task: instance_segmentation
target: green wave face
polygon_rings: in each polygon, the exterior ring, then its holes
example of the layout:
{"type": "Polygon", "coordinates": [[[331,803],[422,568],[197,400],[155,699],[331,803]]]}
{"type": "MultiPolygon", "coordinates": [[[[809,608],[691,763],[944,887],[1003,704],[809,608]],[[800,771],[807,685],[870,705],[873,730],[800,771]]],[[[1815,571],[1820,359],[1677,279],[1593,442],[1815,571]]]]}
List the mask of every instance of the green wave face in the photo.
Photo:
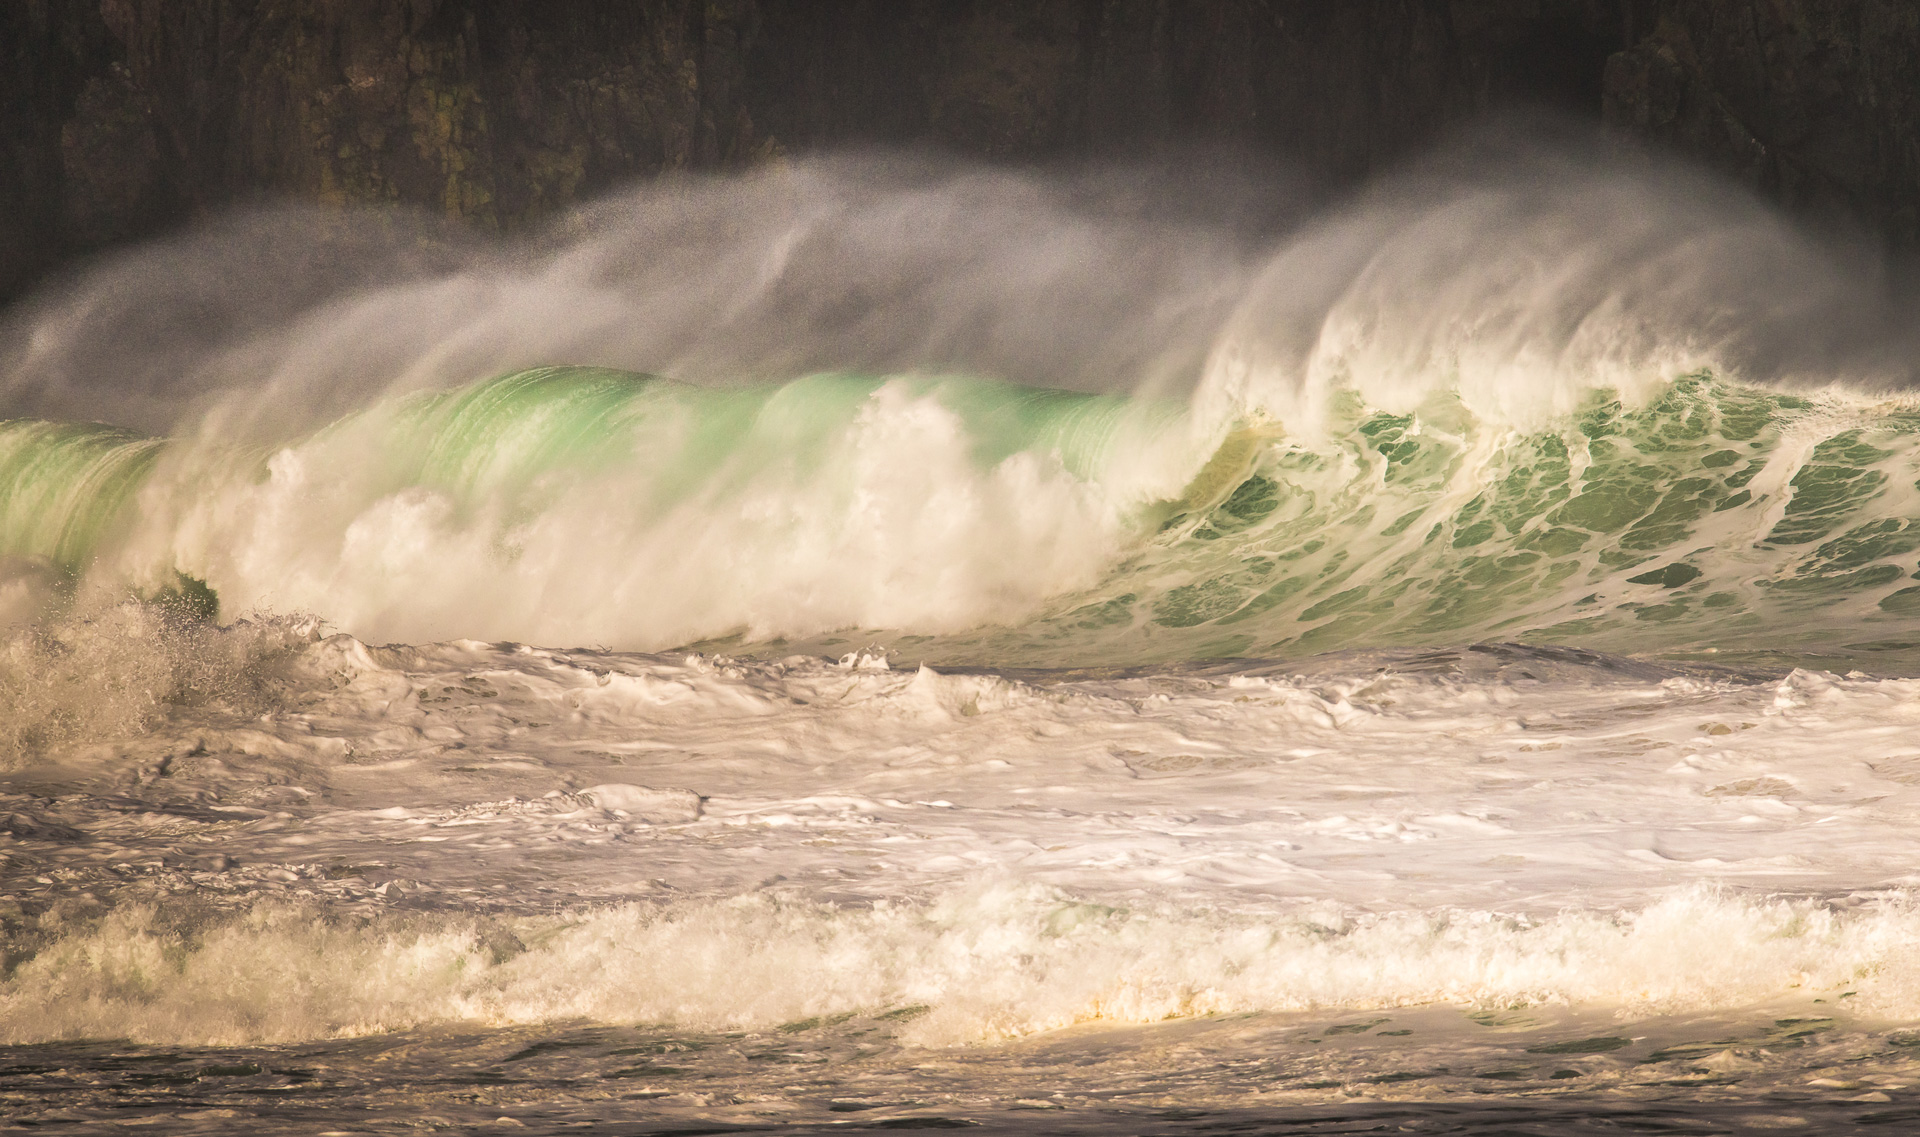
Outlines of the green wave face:
{"type": "Polygon", "coordinates": [[[12,421],[0,423],[0,557],[42,562],[69,576],[82,568],[118,519],[133,491],[148,474],[161,444],[103,425],[12,421]]]}
{"type": "Polygon", "coordinates": [[[83,576],[151,585],[175,571],[210,583],[230,613],[261,602],[314,610],[363,635],[411,638],[470,636],[773,653],[883,644],[932,661],[1071,666],[1235,657],[1290,657],[1337,649],[1517,639],[1672,655],[1704,653],[1901,666],[1920,646],[1920,406],[1841,395],[1797,396],[1687,374],[1639,408],[1597,390],[1571,419],[1528,433],[1482,423],[1448,393],[1397,416],[1340,396],[1322,442],[1305,446],[1276,424],[1247,420],[1204,444],[1181,408],[954,378],[817,376],[777,386],[715,391],[612,370],[550,367],[372,408],[270,454],[239,454],[133,437],[106,427],[0,423],[0,552],[83,576]]]}
{"type": "Polygon", "coordinates": [[[1042,451],[1082,480],[1096,476],[1112,445],[1134,419],[1169,422],[1177,413],[1168,407],[1139,408],[1122,399],[948,377],[895,379],[848,375],[816,375],[778,386],[741,389],[699,388],[644,375],[598,368],[540,368],[504,376],[457,392],[425,396],[402,405],[388,429],[383,452],[393,456],[392,483],[437,487],[475,504],[507,499],[537,509],[543,484],[563,492],[567,472],[641,466],[655,506],[719,489],[773,463],[816,466],[883,385],[899,385],[912,397],[932,398],[963,422],[972,457],[982,468],[997,465],[1016,453],[1042,451]]]}
{"type": "MultiPolygon", "coordinates": [[[[1671,655],[1737,653],[1801,660],[1897,661],[1920,647],[1920,446],[1920,407],[1837,398],[1819,400],[1737,386],[1698,373],[1676,379],[1653,404],[1632,410],[1602,391],[1559,428],[1531,433],[1490,431],[1445,395],[1406,415],[1379,413],[1345,399],[1330,445],[1309,450],[1276,438],[1263,443],[1248,475],[1209,507],[1179,514],[1103,584],[1001,642],[1059,663],[1070,656],[1145,660],[1290,656],[1347,648],[1512,639],[1671,655]]],[[[990,656],[997,636],[973,639],[990,656]]]]}

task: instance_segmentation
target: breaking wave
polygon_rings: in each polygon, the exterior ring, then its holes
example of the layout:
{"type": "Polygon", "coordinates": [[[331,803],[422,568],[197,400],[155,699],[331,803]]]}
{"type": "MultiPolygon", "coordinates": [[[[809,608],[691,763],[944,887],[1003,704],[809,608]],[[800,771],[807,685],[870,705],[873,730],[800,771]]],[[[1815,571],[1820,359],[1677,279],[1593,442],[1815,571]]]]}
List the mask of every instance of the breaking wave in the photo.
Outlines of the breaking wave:
{"type": "Polygon", "coordinates": [[[16,622],[104,598],[190,596],[229,619],[257,612],[309,612],[368,640],[495,639],[647,649],[693,644],[742,653],[883,646],[936,662],[1051,665],[1147,663],[1501,638],[1586,644],[1611,651],[1723,650],[1881,661],[1920,645],[1914,432],[1914,323],[1873,254],[1809,236],[1738,191],[1657,163],[1623,164],[1592,145],[1490,133],[1468,138],[1330,208],[1286,177],[1222,163],[1018,174],[877,154],[811,160],[740,176],[659,183],[601,203],[534,239],[484,246],[396,218],[250,214],[119,257],[33,300],[0,329],[0,617],[16,622]]]}
{"type": "Polygon", "coordinates": [[[1287,916],[1113,908],[1033,886],[982,886],[932,901],[848,909],[763,895],[665,906],[626,904],[560,918],[494,919],[424,915],[329,919],[294,904],[260,905],[244,916],[195,922],[132,904],[48,942],[0,983],[0,1039],[12,1043],[107,1036],[180,1044],[262,1043],[449,1023],[651,1022],[704,1030],[786,1028],[837,1015],[906,1023],[905,1040],[937,1045],[1013,1037],[1085,1022],[1148,1023],[1179,1016],[1260,1011],[1361,1010],[1438,1003],[1501,1011],[1536,1003],[1610,1009],[1637,1014],[1736,1010],[1844,993],[1856,1013],[1896,1019],[1920,1013],[1914,911],[1901,899],[1847,913],[1810,901],[1742,899],[1685,891],[1631,912],[1571,912],[1536,921],[1482,912],[1417,912],[1353,917],[1328,908],[1287,916]]]}
{"type": "Polygon", "coordinates": [[[1781,651],[1832,646],[1835,627],[1863,653],[1919,640],[1920,404],[1835,392],[1793,395],[1691,372],[1635,401],[1595,388],[1574,412],[1531,427],[1484,419],[1447,388],[1396,414],[1339,391],[1310,435],[1259,412],[1208,424],[1186,405],[953,378],[817,376],[778,385],[713,390],[605,369],[546,368],[379,404],[284,446],[244,448],[26,421],[0,426],[0,548],[24,574],[85,590],[161,592],[205,584],[230,614],[270,609],[316,612],[366,639],[420,641],[466,636],[654,650],[701,640],[748,652],[808,640],[861,638],[933,657],[1016,664],[1207,659],[1504,637],[1653,652],[1695,645],[1781,651]]]}

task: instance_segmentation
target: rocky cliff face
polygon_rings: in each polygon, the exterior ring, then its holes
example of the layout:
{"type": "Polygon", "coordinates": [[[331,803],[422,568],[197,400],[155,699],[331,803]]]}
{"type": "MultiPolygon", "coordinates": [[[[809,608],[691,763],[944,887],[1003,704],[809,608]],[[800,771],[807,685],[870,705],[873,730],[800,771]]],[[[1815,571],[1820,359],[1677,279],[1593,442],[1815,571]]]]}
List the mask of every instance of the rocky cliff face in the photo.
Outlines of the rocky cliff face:
{"type": "Polygon", "coordinates": [[[1657,6],[1642,38],[1607,61],[1604,74],[1604,109],[1608,123],[1623,136],[1649,139],[1702,157],[1791,206],[1864,221],[1908,248],[1920,242],[1920,5],[1902,0],[1776,0],[1733,3],[1722,0],[1679,0],[1657,6]]]}
{"type": "Polygon", "coordinates": [[[1847,213],[1908,244],[1920,237],[1920,10],[1904,0],[959,0],[13,0],[0,10],[0,293],[14,294],[61,260],[233,204],[266,198],[412,205],[481,227],[524,227],[620,180],[673,170],[744,165],[821,146],[877,141],[929,144],[998,160],[1148,148],[1169,142],[1220,141],[1278,153],[1335,184],[1362,177],[1465,117],[1507,102],[1546,104],[1609,122],[1622,136],[1699,154],[1792,204],[1847,213]]]}

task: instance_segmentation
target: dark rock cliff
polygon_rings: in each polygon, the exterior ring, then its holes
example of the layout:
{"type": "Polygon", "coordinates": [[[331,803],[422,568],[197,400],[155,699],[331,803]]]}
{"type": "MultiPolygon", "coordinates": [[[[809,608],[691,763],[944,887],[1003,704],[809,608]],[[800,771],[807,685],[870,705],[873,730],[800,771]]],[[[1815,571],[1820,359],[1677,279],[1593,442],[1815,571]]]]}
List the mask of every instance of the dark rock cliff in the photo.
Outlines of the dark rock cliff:
{"type": "Polygon", "coordinates": [[[1920,234],[1920,8],[1904,0],[755,0],[17,0],[0,7],[0,298],[15,294],[60,261],[239,202],[278,197],[334,203],[404,203],[482,227],[521,228],[621,180],[670,170],[737,166],[822,146],[864,142],[922,143],[998,160],[1149,149],[1166,143],[1219,142],[1277,153],[1335,186],[1362,177],[1467,117],[1502,104],[1541,104],[1609,123],[1621,138],[1691,152],[1793,205],[1849,217],[1910,246],[1920,234]]]}
{"type": "Polygon", "coordinates": [[[1648,139],[1697,155],[1791,206],[1859,220],[1909,248],[1920,241],[1920,4],[1899,0],[1674,0],[1658,5],[1641,38],[1605,63],[1603,105],[1608,124],[1624,136],[1648,139]]]}

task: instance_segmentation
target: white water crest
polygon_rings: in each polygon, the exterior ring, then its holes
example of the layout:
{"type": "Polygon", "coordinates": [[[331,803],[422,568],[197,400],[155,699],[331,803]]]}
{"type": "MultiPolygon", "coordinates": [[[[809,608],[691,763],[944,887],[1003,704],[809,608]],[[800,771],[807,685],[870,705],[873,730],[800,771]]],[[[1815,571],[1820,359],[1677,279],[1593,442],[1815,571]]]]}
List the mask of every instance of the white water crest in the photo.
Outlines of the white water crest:
{"type": "Polygon", "coordinates": [[[1855,1011],[1898,1021],[1920,1015],[1920,918],[1904,895],[1880,910],[1842,914],[1816,904],[1680,894],[1636,911],[1567,913],[1536,922],[1471,910],[1351,917],[1333,908],[1291,916],[1113,907],[1034,887],[990,886],[939,897],[928,904],[877,904],[857,911],[764,896],[666,906],[622,904],[560,919],[437,917],[338,922],[309,907],[266,902],[245,916],[201,923],[187,933],[153,907],[124,906],[93,928],[49,942],[0,988],[0,1041],[16,1044],[112,1036],[161,1045],[257,1045],[447,1025],[494,1027],[576,1021],[658,1023],[686,1031],[773,1030],[787,1023],[845,1015],[907,1019],[903,1040],[919,1047],[979,1044],[1084,1024],[1143,1024],[1208,1015],[1314,1011],[1341,1015],[1442,1003],[1470,1010],[1573,1005],[1628,1017],[1798,1005],[1802,990],[1848,996],[1855,1011]]]}

